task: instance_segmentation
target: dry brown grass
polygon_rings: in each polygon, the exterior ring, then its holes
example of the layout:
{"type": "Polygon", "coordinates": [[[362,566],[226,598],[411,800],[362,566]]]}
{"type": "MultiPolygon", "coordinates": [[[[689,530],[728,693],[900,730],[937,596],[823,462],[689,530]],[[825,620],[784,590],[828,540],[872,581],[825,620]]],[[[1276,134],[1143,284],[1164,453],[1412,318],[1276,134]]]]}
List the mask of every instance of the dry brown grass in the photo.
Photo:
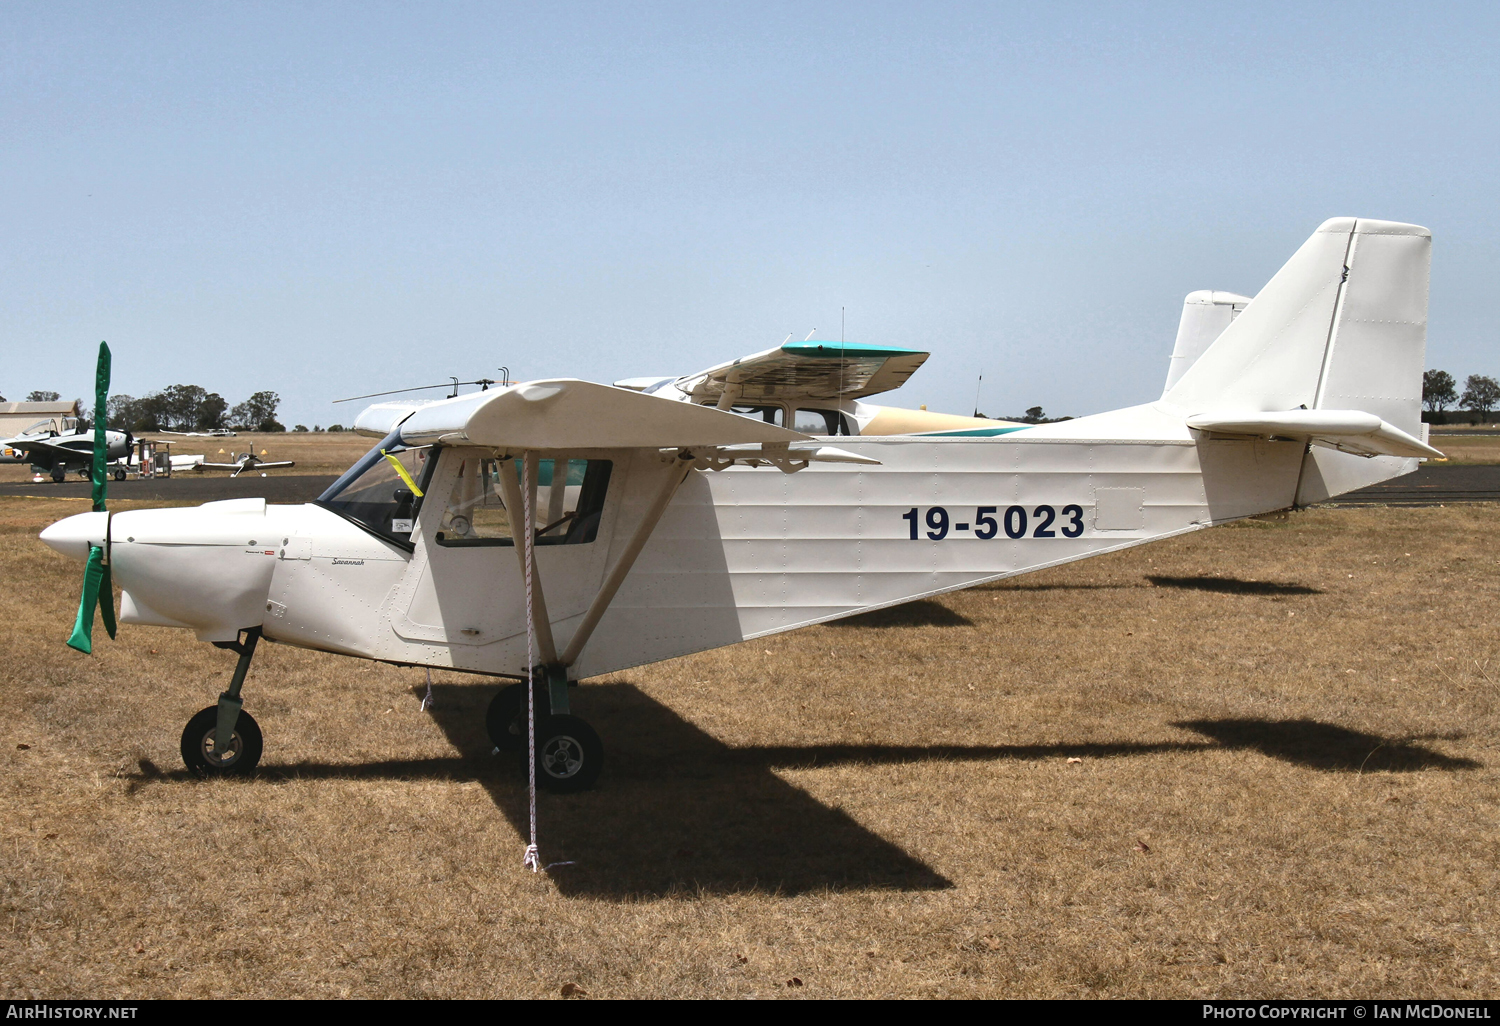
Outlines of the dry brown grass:
{"type": "MultiPolygon", "coordinates": [[[[1442,451],[1447,458],[1447,462],[1459,464],[1500,464],[1500,435],[1464,434],[1442,434],[1431,436],[1430,441],[1432,445],[1442,451]]],[[[1444,461],[1437,461],[1437,465],[1441,466],[1444,461]]]]}
{"type": "Polygon", "coordinates": [[[234,658],[172,630],[130,627],[85,658],[63,647],[80,569],[35,542],[36,528],[79,504],[0,499],[0,759],[5,762],[1,987],[6,996],[542,996],[575,982],[593,996],[1495,996],[1500,970],[1493,914],[1500,777],[1495,507],[1322,510],[1211,531],[911,606],[616,675],[580,688],[577,705],[604,735],[611,759],[599,791],[540,801],[543,858],[577,861],[536,877],[520,869],[526,806],[517,773],[489,759],[478,722],[491,685],[440,673],[435,712],[420,713],[421,673],[263,645],[245,692],[268,737],[262,773],[252,780],[197,782],[179,769],[180,725],[221,690],[234,658]]]}

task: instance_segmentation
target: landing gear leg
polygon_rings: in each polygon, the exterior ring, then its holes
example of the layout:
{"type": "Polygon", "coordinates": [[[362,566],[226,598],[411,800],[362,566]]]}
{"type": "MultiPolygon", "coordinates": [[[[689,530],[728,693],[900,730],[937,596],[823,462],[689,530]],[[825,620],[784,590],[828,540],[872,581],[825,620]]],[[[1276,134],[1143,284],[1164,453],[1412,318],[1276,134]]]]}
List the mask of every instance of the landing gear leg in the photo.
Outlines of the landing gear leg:
{"type": "Polygon", "coordinates": [[[263,751],[263,739],[258,725],[250,715],[242,711],[243,703],[240,693],[262,630],[257,626],[244,632],[242,641],[213,643],[218,647],[236,651],[239,657],[229,689],[220,695],[217,705],[202,710],[191,719],[184,731],[181,747],[183,758],[188,768],[202,774],[241,774],[253,771],[263,751]]]}

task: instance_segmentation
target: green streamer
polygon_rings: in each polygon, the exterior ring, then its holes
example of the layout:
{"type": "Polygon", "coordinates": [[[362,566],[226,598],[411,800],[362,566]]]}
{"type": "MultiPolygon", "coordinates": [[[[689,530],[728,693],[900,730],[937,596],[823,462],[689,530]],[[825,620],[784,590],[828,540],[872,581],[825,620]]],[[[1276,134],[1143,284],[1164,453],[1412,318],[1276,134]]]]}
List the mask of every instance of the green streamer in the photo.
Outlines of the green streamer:
{"type": "MultiPolygon", "coordinates": [[[[85,570],[83,591],[73,631],[66,644],[88,655],[92,650],[92,632],[96,609],[100,614],[110,637],[115,639],[117,630],[114,610],[111,571],[108,561],[109,529],[107,525],[105,546],[91,546],[85,570]]],[[[97,364],[94,418],[94,441],[92,471],[92,498],[94,512],[106,512],[108,447],[106,416],[111,372],[111,353],[106,343],[101,342],[97,364]]]]}

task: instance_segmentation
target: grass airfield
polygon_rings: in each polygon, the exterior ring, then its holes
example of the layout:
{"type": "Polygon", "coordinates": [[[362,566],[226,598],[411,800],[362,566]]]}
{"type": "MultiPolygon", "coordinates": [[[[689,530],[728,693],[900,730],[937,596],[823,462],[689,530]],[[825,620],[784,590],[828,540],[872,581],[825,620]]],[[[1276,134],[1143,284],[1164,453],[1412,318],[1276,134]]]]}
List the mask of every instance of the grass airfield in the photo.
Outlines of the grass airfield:
{"type": "MultiPolygon", "coordinates": [[[[0,798],[0,990],[8,997],[557,997],[569,983],[591,996],[1491,997],[1500,991],[1500,942],[1491,898],[1500,883],[1499,507],[1316,509],[1219,528],[945,597],[584,682],[575,703],[606,740],[608,765],[598,791],[540,798],[541,851],[548,873],[523,872],[527,799],[518,769],[490,756],[481,720],[493,683],[436,672],[434,709],[422,712],[423,673],[263,644],[244,692],[267,737],[261,772],[249,781],[196,781],[181,769],[181,725],[225,686],[235,658],[176,630],[128,626],[86,658],[66,648],[81,570],[35,540],[40,527],[87,505],[54,499],[0,498],[0,756],[8,784],[0,798]]],[[[305,458],[343,466],[308,439],[305,458]]]]}

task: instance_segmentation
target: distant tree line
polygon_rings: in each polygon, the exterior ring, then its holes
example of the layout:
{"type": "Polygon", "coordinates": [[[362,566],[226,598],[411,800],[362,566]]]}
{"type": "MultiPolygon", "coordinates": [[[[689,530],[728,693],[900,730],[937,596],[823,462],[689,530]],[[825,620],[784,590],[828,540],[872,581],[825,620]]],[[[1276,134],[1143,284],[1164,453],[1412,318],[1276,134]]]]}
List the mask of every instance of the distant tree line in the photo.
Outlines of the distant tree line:
{"type": "Polygon", "coordinates": [[[223,397],[199,386],[178,384],[139,398],[123,394],[109,397],[106,424],[117,430],[146,431],[204,431],[224,429],[281,432],[287,429],[275,419],[280,396],[272,391],[259,391],[231,408],[223,397]]]}
{"type": "Polygon", "coordinates": [[[1454,376],[1445,371],[1433,369],[1424,372],[1423,379],[1422,401],[1424,408],[1423,421],[1442,425],[1450,422],[1449,409],[1453,407],[1470,412],[1468,417],[1461,417],[1475,423],[1488,423],[1489,414],[1500,404],[1500,382],[1489,376],[1475,374],[1467,376],[1461,394],[1454,376]]]}

